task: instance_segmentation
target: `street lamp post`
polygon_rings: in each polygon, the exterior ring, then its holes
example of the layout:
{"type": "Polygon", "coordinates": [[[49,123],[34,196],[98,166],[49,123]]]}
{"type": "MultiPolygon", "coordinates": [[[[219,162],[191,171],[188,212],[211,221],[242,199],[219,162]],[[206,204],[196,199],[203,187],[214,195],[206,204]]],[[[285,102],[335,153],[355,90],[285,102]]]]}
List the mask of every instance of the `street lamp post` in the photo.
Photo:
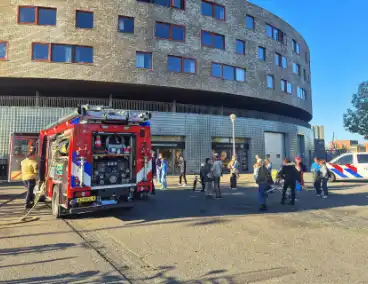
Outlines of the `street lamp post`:
{"type": "Polygon", "coordinates": [[[230,118],[232,122],[232,131],[233,147],[233,156],[234,156],[236,152],[235,151],[235,124],[236,116],[235,114],[231,114],[230,117],[230,118]]]}

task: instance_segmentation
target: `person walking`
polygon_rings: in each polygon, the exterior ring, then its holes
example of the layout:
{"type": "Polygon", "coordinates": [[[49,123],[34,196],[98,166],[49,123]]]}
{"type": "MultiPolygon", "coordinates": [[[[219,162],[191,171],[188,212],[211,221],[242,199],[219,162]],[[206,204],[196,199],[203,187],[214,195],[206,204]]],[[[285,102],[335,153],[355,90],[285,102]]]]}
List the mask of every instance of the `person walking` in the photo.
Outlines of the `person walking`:
{"type": "Polygon", "coordinates": [[[307,170],[306,166],[305,165],[300,157],[296,156],[295,159],[296,168],[300,174],[300,184],[302,189],[303,189],[305,185],[304,180],[304,174],[307,170]]]}
{"type": "Polygon", "coordinates": [[[187,186],[186,171],[186,162],[183,156],[180,156],[179,161],[180,174],[179,179],[179,185],[186,186],[187,186]],[[182,184],[182,180],[184,180],[184,184],[182,184]]]}
{"type": "Polygon", "coordinates": [[[207,158],[206,158],[204,167],[203,168],[203,176],[205,184],[205,193],[207,198],[212,198],[213,196],[213,178],[212,167],[212,163],[211,159],[207,158]]]}
{"type": "Polygon", "coordinates": [[[205,190],[206,181],[205,183],[206,170],[207,160],[208,162],[209,158],[206,158],[205,162],[201,164],[200,173],[201,174],[199,174],[202,187],[202,192],[206,191],[205,190]]]}
{"type": "Polygon", "coordinates": [[[27,190],[27,193],[25,201],[25,208],[32,208],[34,199],[33,191],[36,184],[36,179],[38,172],[38,163],[35,161],[34,156],[34,151],[30,151],[27,155],[26,159],[24,159],[21,163],[21,170],[22,180],[27,190]]]}
{"type": "Polygon", "coordinates": [[[284,161],[282,168],[279,174],[282,179],[284,179],[284,183],[282,195],[281,204],[285,205],[286,196],[286,192],[289,187],[291,191],[291,200],[289,204],[293,206],[294,204],[295,206],[296,190],[296,181],[300,181],[300,177],[299,173],[296,168],[294,163],[291,162],[289,158],[285,158],[284,161]]]}
{"type": "Polygon", "coordinates": [[[215,157],[215,162],[214,162],[211,170],[212,172],[214,183],[214,187],[216,194],[216,199],[221,199],[222,197],[220,185],[222,173],[222,166],[223,168],[222,162],[218,154],[216,152],[215,157]]]}
{"type": "Polygon", "coordinates": [[[262,161],[258,161],[257,166],[255,168],[255,178],[256,182],[258,185],[258,198],[260,205],[260,211],[267,211],[268,209],[266,203],[267,191],[269,187],[269,172],[265,165],[262,161]]]}
{"type": "Polygon", "coordinates": [[[239,175],[239,163],[237,160],[237,159],[236,155],[233,155],[228,167],[230,171],[231,176],[230,179],[230,187],[232,190],[236,190],[237,188],[237,179],[239,175]]]}
{"type": "Polygon", "coordinates": [[[155,163],[156,165],[156,171],[157,183],[159,184],[163,183],[161,181],[162,171],[162,167],[161,169],[162,163],[162,154],[159,153],[155,163]]]}
{"type": "Polygon", "coordinates": [[[166,159],[164,158],[162,158],[161,163],[161,181],[162,187],[161,185],[161,190],[166,190],[167,188],[167,176],[168,164],[166,159]]]}
{"type": "Polygon", "coordinates": [[[320,176],[322,187],[323,193],[322,198],[328,198],[328,186],[327,186],[329,178],[329,174],[328,169],[326,165],[326,161],[324,160],[320,160],[320,176]]]}
{"type": "Polygon", "coordinates": [[[321,188],[320,168],[319,160],[316,156],[314,159],[314,162],[311,167],[311,171],[313,175],[313,185],[316,191],[316,194],[318,197],[321,196],[322,191],[321,188]]]}

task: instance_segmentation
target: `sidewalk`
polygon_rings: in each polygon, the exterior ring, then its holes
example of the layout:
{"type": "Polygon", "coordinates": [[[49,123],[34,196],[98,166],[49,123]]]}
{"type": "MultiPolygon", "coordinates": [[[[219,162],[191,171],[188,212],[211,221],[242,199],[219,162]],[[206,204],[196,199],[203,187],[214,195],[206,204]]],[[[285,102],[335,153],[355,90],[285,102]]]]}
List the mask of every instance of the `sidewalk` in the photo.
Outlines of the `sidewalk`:
{"type": "MultiPolygon", "coordinates": [[[[19,219],[25,214],[23,197],[19,197],[9,202],[0,207],[0,283],[8,284],[23,283],[95,283],[125,283],[124,278],[94,250],[90,248],[88,244],[62,220],[56,220],[51,214],[50,208],[42,204],[38,205],[35,211],[31,216],[41,216],[39,220],[26,223],[19,223],[19,219]]],[[[0,200],[2,204],[9,198],[13,198],[25,191],[23,187],[0,187],[0,200]]]]}

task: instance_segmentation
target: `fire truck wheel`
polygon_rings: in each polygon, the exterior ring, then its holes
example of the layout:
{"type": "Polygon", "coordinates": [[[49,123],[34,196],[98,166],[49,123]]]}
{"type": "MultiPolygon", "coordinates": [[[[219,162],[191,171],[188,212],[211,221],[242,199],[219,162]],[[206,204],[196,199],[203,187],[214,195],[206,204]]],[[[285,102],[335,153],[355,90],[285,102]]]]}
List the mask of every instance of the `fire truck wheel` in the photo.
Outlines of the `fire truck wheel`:
{"type": "Polygon", "coordinates": [[[53,189],[52,204],[52,213],[56,218],[60,218],[61,216],[60,199],[60,191],[58,187],[56,186],[55,185],[53,189]]]}

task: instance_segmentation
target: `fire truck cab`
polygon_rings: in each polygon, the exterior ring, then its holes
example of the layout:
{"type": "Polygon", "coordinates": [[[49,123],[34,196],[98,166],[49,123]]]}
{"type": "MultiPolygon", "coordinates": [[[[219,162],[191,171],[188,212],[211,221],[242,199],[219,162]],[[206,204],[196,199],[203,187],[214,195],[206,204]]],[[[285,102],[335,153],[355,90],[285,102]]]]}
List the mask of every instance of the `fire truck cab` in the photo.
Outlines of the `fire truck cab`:
{"type": "Polygon", "coordinates": [[[52,213],[57,217],[64,215],[88,212],[99,210],[133,206],[131,202],[134,198],[142,198],[152,191],[152,165],[150,125],[148,121],[151,117],[150,113],[144,112],[139,114],[128,111],[117,111],[103,107],[94,107],[84,104],[71,114],[50,125],[40,132],[38,144],[39,166],[39,180],[36,190],[45,192],[45,198],[52,201],[52,213]]]}

